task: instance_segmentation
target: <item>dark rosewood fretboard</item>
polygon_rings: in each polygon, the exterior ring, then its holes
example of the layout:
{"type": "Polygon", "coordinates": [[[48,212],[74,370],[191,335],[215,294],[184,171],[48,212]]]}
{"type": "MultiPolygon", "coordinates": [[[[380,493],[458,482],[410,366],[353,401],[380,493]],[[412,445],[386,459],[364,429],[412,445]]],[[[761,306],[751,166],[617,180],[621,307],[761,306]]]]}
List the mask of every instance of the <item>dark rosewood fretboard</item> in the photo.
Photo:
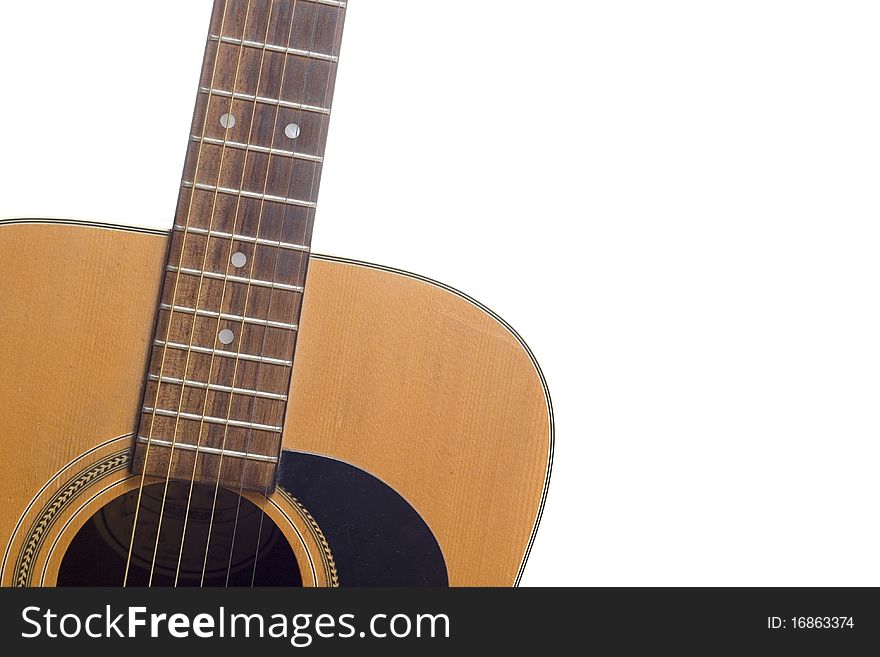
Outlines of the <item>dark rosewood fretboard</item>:
{"type": "Polygon", "coordinates": [[[216,0],[212,20],[146,383],[144,405],[137,436],[133,469],[135,473],[267,492],[273,490],[294,356],[346,3],[326,0],[216,0]]]}

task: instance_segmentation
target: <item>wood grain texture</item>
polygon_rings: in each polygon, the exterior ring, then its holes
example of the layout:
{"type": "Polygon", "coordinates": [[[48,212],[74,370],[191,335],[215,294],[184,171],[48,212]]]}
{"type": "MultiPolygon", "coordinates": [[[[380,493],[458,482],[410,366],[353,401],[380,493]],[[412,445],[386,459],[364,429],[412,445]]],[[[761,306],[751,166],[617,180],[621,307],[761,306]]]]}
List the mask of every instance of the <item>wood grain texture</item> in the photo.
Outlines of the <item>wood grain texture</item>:
{"type": "Polygon", "coordinates": [[[374,474],[400,492],[421,513],[436,534],[448,563],[451,585],[513,585],[542,500],[549,456],[550,419],[542,382],[521,342],[505,326],[463,297],[415,278],[355,264],[317,262],[306,294],[300,351],[296,362],[284,443],[287,448],[337,456],[374,474]]]}
{"type": "MultiPolygon", "coordinates": [[[[327,455],[363,468],[392,486],[418,510],[435,533],[446,558],[451,585],[510,585],[516,582],[543,503],[551,449],[552,423],[543,382],[529,353],[514,333],[474,302],[440,286],[406,275],[359,264],[313,258],[283,443],[285,448],[327,455]]],[[[0,512],[0,546],[5,548],[22,513],[37,492],[61,469],[95,445],[134,430],[168,238],[152,234],[66,225],[0,225],[0,245],[7,256],[0,264],[0,361],[4,366],[0,384],[0,474],[3,482],[0,512]]]]}

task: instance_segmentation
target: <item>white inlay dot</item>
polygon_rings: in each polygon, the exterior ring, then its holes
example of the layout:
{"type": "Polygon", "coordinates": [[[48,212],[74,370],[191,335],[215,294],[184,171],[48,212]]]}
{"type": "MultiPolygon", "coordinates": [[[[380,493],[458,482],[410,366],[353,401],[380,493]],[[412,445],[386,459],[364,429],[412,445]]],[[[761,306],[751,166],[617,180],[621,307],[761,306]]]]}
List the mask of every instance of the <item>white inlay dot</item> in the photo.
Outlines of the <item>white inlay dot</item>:
{"type": "Polygon", "coordinates": [[[219,341],[224,345],[228,345],[232,343],[235,339],[235,335],[233,331],[229,329],[223,329],[219,334],[219,341]]]}
{"type": "Polygon", "coordinates": [[[242,268],[246,265],[248,260],[246,255],[242,252],[238,252],[232,255],[231,261],[234,267],[238,268],[242,268]]]}
{"type": "Polygon", "coordinates": [[[301,129],[299,125],[295,123],[291,123],[286,126],[285,133],[287,137],[293,140],[298,138],[301,133],[301,129]]]}
{"type": "Polygon", "coordinates": [[[222,127],[226,129],[232,129],[236,124],[236,120],[233,114],[229,113],[221,115],[220,122],[222,127]]]}

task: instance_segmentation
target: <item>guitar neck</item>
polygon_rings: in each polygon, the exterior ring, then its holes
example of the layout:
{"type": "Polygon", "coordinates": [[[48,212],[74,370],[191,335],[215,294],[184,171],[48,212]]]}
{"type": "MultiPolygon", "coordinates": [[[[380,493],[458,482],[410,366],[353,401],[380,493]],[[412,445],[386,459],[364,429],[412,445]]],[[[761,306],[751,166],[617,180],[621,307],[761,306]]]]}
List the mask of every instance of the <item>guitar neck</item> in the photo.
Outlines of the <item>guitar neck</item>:
{"type": "Polygon", "coordinates": [[[332,0],[216,0],[212,18],[157,321],[133,463],[135,473],[269,492],[274,486],[295,350],[344,20],[345,3],[332,0]]]}

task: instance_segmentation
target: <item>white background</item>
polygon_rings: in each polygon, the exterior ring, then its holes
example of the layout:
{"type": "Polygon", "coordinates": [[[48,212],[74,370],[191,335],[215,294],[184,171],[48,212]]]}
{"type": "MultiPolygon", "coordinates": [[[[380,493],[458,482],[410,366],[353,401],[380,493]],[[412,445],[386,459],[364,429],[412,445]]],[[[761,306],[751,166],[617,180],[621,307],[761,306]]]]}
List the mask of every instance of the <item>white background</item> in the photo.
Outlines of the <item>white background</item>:
{"type": "MultiPolygon", "coordinates": [[[[351,0],[315,242],[316,250],[416,271],[458,287],[491,306],[522,333],[544,367],[556,408],[558,445],[549,501],[524,585],[880,585],[878,502],[880,359],[878,182],[880,178],[880,9],[875,2],[690,1],[416,2],[409,0],[351,0]]],[[[97,1],[0,3],[0,216],[68,217],[164,228],[172,222],[211,0],[97,1]]]]}

